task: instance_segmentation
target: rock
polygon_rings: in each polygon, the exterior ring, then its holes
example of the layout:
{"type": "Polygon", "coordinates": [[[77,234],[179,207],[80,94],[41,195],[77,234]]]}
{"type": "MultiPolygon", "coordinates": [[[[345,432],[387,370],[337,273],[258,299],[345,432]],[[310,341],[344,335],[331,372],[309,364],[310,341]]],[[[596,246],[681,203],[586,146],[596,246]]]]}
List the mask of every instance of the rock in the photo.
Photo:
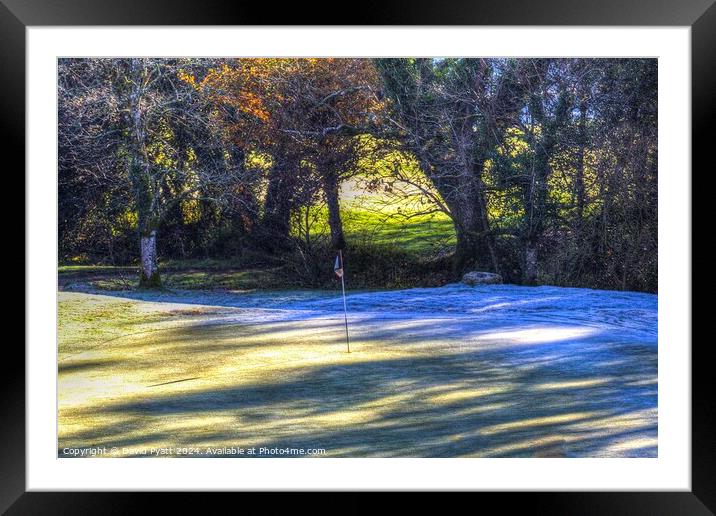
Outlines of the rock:
{"type": "Polygon", "coordinates": [[[473,286],[480,284],[498,284],[502,283],[502,278],[499,274],[487,272],[477,271],[472,271],[465,274],[462,279],[462,282],[468,285],[473,286]]]}

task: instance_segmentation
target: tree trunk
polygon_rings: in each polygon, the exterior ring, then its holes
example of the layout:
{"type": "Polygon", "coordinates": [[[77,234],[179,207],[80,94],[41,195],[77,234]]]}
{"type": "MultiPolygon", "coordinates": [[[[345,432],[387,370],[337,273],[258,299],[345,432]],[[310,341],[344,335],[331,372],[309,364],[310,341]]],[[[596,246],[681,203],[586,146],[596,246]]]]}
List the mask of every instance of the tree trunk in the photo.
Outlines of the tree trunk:
{"type": "Polygon", "coordinates": [[[459,223],[455,223],[456,239],[456,248],[454,262],[455,271],[457,275],[461,275],[469,271],[481,268],[479,262],[483,254],[483,250],[478,239],[475,236],[474,231],[465,228],[459,223]]]}
{"type": "Polygon", "coordinates": [[[472,182],[445,192],[452,194],[450,198],[444,196],[446,202],[449,206],[456,234],[456,247],[454,267],[456,275],[461,275],[471,270],[488,270],[493,272],[500,273],[498,260],[486,210],[486,204],[481,181],[477,178],[472,177],[472,182]]]}
{"type": "MultiPolygon", "coordinates": [[[[236,190],[231,211],[231,224],[238,229],[241,234],[250,237],[252,233],[259,224],[259,215],[260,211],[258,201],[251,186],[242,184],[236,190]]],[[[231,151],[231,174],[235,176],[245,177],[245,155],[244,151],[234,146],[231,151]]]]}
{"type": "Polygon", "coordinates": [[[538,261],[537,244],[542,234],[546,212],[546,200],[547,196],[546,183],[547,174],[543,170],[539,170],[537,174],[532,178],[531,185],[527,187],[525,196],[526,220],[526,228],[522,236],[523,251],[522,278],[523,283],[530,285],[536,284],[538,277],[538,261]]]}
{"type": "Polygon", "coordinates": [[[145,288],[157,288],[161,287],[161,283],[157,261],[156,236],[156,231],[152,230],[147,234],[140,237],[141,258],[140,287],[145,288]]]}
{"type": "Polygon", "coordinates": [[[139,287],[150,288],[156,288],[161,286],[157,263],[156,238],[156,229],[158,225],[158,203],[156,198],[159,194],[151,174],[150,165],[146,149],[146,135],[141,105],[143,76],[144,72],[141,59],[134,58],[129,61],[128,77],[130,85],[128,94],[127,127],[129,131],[129,157],[128,168],[133,187],[135,205],[137,210],[138,224],[140,235],[140,257],[141,265],[139,287]]]}
{"type": "Polygon", "coordinates": [[[456,240],[456,247],[454,263],[454,267],[456,275],[461,275],[469,271],[478,270],[500,273],[499,264],[494,247],[489,236],[484,234],[480,229],[475,227],[466,228],[455,222],[456,240]]]}
{"type": "Polygon", "coordinates": [[[346,245],[340,213],[338,179],[333,172],[329,171],[323,174],[323,187],[328,210],[328,220],[331,233],[331,247],[336,250],[345,249],[346,245]]]}
{"type": "Polygon", "coordinates": [[[581,230],[583,222],[584,209],[585,205],[585,191],[584,176],[586,156],[587,138],[586,126],[587,122],[587,105],[583,95],[583,99],[580,103],[580,116],[578,126],[578,139],[577,160],[575,180],[576,213],[575,216],[575,230],[577,234],[577,241],[579,242],[581,238],[581,230]]]}
{"type": "Polygon", "coordinates": [[[521,236],[523,252],[522,277],[523,284],[535,285],[538,278],[538,260],[537,245],[541,238],[543,233],[547,212],[548,186],[547,182],[550,172],[549,158],[553,148],[552,135],[546,133],[536,146],[537,150],[532,167],[532,173],[523,187],[523,204],[525,211],[525,226],[521,236]]]}
{"type": "Polygon", "coordinates": [[[288,241],[290,233],[290,225],[291,203],[294,186],[294,178],[295,171],[290,170],[290,164],[284,160],[277,160],[269,175],[261,227],[265,235],[265,239],[271,251],[285,247],[288,241]]]}
{"type": "Polygon", "coordinates": [[[534,242],[525,242],[524,259],[523,282],[528,285],[536,285],[539,277],[537,248],[534,242]]]}

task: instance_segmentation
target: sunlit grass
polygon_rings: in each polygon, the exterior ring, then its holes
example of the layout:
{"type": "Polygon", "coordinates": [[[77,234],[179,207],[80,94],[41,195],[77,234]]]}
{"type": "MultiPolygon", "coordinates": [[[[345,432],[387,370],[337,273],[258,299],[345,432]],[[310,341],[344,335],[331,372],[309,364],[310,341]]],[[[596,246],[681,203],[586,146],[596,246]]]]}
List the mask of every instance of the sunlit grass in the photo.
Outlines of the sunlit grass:
{"type": "Polygon", "coordinates": [[[647,431],[655,427],[656,408],[615,412],[620,407],[593,409],[587,400],[616,390],[619,384],[615,377],[551,378],[536,374],[533,367],[518,367],[465,349],[448,336],[398,337],[409,327],[419,330],[415,323],[381,321],[380,328],[397,330],[394,337],[354,323],[352,353],[346,353],[341,317],[245,324],[235,322],[240,309],[151,303],[76,293],[59,293],[59,447],[119,446],[114,456],[135,454],[136,449],[183,447],[277,446],[324,447],[328,456],[578,456],[582,453],[619,456],[648,453],[656,447],[647,431]]]}
{"type": "Polygon", "coordinates": [[[491,332],[479,336],[477,340],[499,341],[504,340],[514,343],[529,344],[549,343],[584,337],[597,332],[596,328],[582,327],[577,326],[569,327],[547,326],[549,327],[542,327],[530,328],[522,330],[511,330],[491,332]]]}
{"type": "MultiPolygon", "coordinates": [[[[364,245],[398,247],[403,251],[417,255],[435,254],[455,245],[455,234],[452,222],[448,215],[436,210],[436,206],[428,201],[418,202],[421,196],[409,195],[399,198],[385,194],[381,189],[366,191],[361,184],[361,178],[356,178],[343,183],[340,203],[343,226],[346,237],[353,245],[364,245]]],[[[327,220],[328,216],[326,207],[320,205],[310,209],[311,231],[314,236],[327,235],[330,231],[327,220]]]]}
{"type": "MultiPolygon", "coordinates": [[[[397,247],[406,252],[418,255],[433,254],[456,244],[453,224],[449,217],[443,213],[431,213],[421,214],[393,209],[373,209],[357,204],[343,208],[341,215],[345,236],[352,245],[365,245],[397,247]]],[[[314,208],[315,219],[310,228],[312,236],[328,235],[330,231],[327,221],[327,208],[314,208]]]]}
{"type": "Polygon", "coordinates": [[[548,390],[569,389],[591,387],[608,383],[610,379],[602,378],[596,378],[594,379],[589,379],[573,381],[551,382],[538,384],[534,388],[537,390],[548,390]]]}
{"type": "Polygon", "coordinates": [[[526,419],[484,427],[480,432],[482,435],[489,435],[503,432],[524,430],[532,427],[543,426],[579,421],[599,415],[595,412],[571,412],[569,413],[526,419]]]}
{"type": "Polygon", "coordinates": [[[406,251],[418,254],[426,254],[455,244],[454,228],[451,221],[445,214],[439,213],[417,215],[407,218],[399,214],[393,213],[387,214],[353,209],[344,215],[347,235],[359,241],[365,239],[376,245],[386,245],[397,246],[406,251]]]}
{"type": "Polygon", "coordinates": [[[496,385],[487,386],[476,389],[471,389],[468,385],[459,390],[444,393],[431,396],[429,396],[428,401],[432,403],[441,404],[450,404],[462,402],[473,399],[494,394],[503,393],[509,391],[511,386],[496,385]]]}

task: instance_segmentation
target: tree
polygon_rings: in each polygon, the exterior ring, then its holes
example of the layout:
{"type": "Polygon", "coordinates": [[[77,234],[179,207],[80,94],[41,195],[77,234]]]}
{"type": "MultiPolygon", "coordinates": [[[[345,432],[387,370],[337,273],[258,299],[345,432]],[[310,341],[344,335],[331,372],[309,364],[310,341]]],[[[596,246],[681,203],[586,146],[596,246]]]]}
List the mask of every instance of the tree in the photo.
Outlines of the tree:
{"type": "Polygon", "coordinates": [[[131,194],[124,183],[105,181],[106,178],[124,174],[124,168],[118,156],[120,127],[118,118],[108,116],[106,101],[112,97],[112,90],[101,62],[87,59],[60,59],[59,64],[58,87],[58,229],[60,236],[60,254],[67,256],[91,253],[92,257],[109,257],[110,261],[114,260],[114,231],[124,215],[124,205],[131,194]]]}
{"type": "Polygon", "coordinates": [[[237,114],[233,121],[233,137],[247,147],[270,156],[271,166],[267,176],[267,184],[263,213],[263,226],[272,243],[286,242],[289,235],[289,221],[292,210],[314,200],[316,192],[305,187],[311,185],[320,187],[326,201],[333,248],[345,248],[345,242],[340,215],[339,190],[341,181],[351,174],[356,146],[355,137],[368,131],[377,118],[381,105],[376,95],[378,76],[371,62],[366,59],[237,59],[218,70],[205,82],[215,93],[216,102],[235,107],[237,114]]]}
{"type": "Polygon", "coordinates": [[[279,132],[292,140],[303,159],[311,164],[311,168],[317,174],[328,211],[328,221],[331,232],[331,246],[335,249],[344,249],[346,245],[340,213],[339,190],[341,182],[353,174],[361,145],[360,135],[370,132],[376,125],[382,104],[376,94],[378,87],[378,74],[370,61],[359,59],[328,59],[296,59],[275,78],[276,90],[280,92],[279,99],[272,110],[278,120],[277,127],[279,132]]]}
{"type": "Polygon", "coordinates": [[[514,99],[519,93],[512,80],[514,63],[509,61],[460,59],[379,59],[377,65],[383,78],[384,88],[391,101],[393,125],[403,132],[403,139],[408,148],[418,159],[424,172],[441,195],[453,221],[457,238],[455,269],[460,272],[476,267],[501,270],[493,233],[487,211],[487,189],[484,176],[486,163],[494,153],[520,106],[514,99]]]}
{"type": "Polygon", "coordinates": [[[562,134],[568,122],[568,117],[572,109],[572,98],[568,89],[561,60],[531,59],[526,61],[525,73],[522,79],[527,103],[520,119],[522,133],[530,149],[529,158],[523,165],[523,176],[520,182],[522,193],[522,201],[525,214],[520,235],[523,242],[524,255],[523,260],[523,282],[527,284],[536,284],[538,277],[538,246],[543,233],[547,217],[549,193],[549,179],[552,172],[552,161],[556,152],[560,150],[562,134]]]}
{"type": "Polygon", "coordinates": [[[450,216],[455,232],[454,274],[477,268],[500,272],[507,281],[646,290],[656,289],[657,253],[657,61],[645,59],[61,59],[58,86],[60,255],[125,264],[129,256],[140,257],[142,286],[160,286],[157,257],[234,256],[246,249],[268,263],[294,261],[313,285],[329,250],[346,248],[340,192],[343,182],[357,175],[370,191],[381,192],[381,202],[413,205],[404,218],[439,211],[450,216]],[[313,238],[308,228],[327,218],[330,239],[313,238]]]}
{"type": "Polygon", "coordinates": [[[175,59],[130,59],[60,60],[60,161],[66,168],[81,172],[99,184],[129,187],[139,240],[140,256],[140,286],[152,288],[161,286],[157,260],[157,232],[162,221],[181,201],[199,196],[202,186],[214,182],[227,183],[226,176],[218,173],[214,163],[196,161],[196,152],[188,144],[181,131],[189,127],[193,133],[201,132],[205,147],[220,143],[205,112],[194,88],[179,76],[187,61],[175,59]]]}

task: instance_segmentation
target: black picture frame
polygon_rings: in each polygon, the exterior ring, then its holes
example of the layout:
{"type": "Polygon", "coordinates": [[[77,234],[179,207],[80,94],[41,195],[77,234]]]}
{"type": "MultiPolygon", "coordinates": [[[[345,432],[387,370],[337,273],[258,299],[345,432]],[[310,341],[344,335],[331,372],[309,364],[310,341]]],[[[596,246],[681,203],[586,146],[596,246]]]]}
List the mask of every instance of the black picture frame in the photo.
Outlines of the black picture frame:
{"type": "MultiPolygon", "coordinates": [[[[286,24],[329,25],[552,25],[691,26],[692,116],[692,171],[706,166],[707,155],[716,135],[713,125],[716,103],[716,5],[713,0],[599,0],[510,0],[454,1],[419,0],[409,3],[396,0],[367,1],[346,12],[336,2],[287,3],[270,10],[265,4],[208,0],[123,0],[119,2],[100,2],[89,0],[0,0],[0,116],[2,155],[17,157],[16,170],[24,170],[25,107],[25,29],[29,26],[57,25],[282,25],[286,24]]],[[[711,364],[707,357],[710,338],[692,344],[692,488],[691,492],[481,493],[477,496],[499,502],[502,509],[525,504],[538,513],[571,514],[713,514],[716,509],[716,477],[714,463],[716,435],[711,364]]],[[[177,504],[183,510],[199,507],[206,513],[209,502],[226,502],[227,493],[214,495],[182,493],[115,493],[25,492],[25,353],[16,339],[7,339],[2,363],[2,421],[0,433],[3,450],[0,471],[0,510],[10,514],[124,514],[147,508],[150,500],[160,496],[164,511],[177,504]]],[[[342,512],[353,512],[373,505],[369,498],[352,494],[350,503],[341,502],[342,512]]],[[[243,506],[254,501],[254,495],[241,494],[243,506]]],[[[412,501],[423,504],[421,495],[413,495],[412,501]]],[[[17,191],[24,190],[24,181],[20,180],[17,191]]],[[[26,238],[18,234],[15,241],[26,238]]]]}

